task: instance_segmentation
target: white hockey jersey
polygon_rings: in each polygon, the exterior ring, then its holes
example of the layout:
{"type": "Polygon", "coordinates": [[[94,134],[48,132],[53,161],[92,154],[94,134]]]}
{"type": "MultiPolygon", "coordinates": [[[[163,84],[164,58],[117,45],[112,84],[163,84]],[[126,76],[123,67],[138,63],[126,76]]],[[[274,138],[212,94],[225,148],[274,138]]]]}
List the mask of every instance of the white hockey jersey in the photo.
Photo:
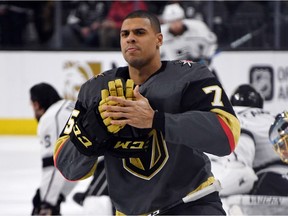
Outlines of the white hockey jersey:
{"type": "Polygon", "coordinates": [[[209,154],[209,156],[212,162],[212,171],[220,180],[223,185],[223,190],[219,193],[225,196],[236,194],[241,194],[249,192],[252,188],[253,184],[257,179],[256,175],[265,172],[272,172],[282,174],[288,174],[288,166],[282,163],[278,155],[274,152],[272,144],[270,142],[268,132],[271,125],[274,121],[274,116],[269,112],[259,108],[243,107],[234,107],[235,112],[240,122],[241,128],[241,134],[239,138],[238,144],[235,150],[231,155],[220,158],[209,154]]]}
{"type": "Polygon", "coordinates": [[[61,100],[50,106],[41,118],[40,118],[37,130],[37,134],[40,140],[41,146],[41,155],[43,163],[42,173],[40,187],[40,191],[41,201],[51,203],[49,204],[55,205],[57,202],[59,194],[63,194],[65,197],[69,194],[76,184],[75,182],[71,182],[67,181],[53,165],[53,157],[54,145],[58,137],[65,125],[74,107],[74,102],[66,100],[61,100]]]}
{"type": "Polygon", "coordinates": [[[233,107],[240,121],[243,136],[239,140],[239,149],[235,150],[239,158],[254,169],[256,173],[264,172],[269,171],[273,172],[286,174],[288,171],[288,166],[284,166],[280,158],[274,150],[272,144],[269,139],[269,128],[276,118],[271,113],[262,109],[257,108],[241,107],[233,107]]]}
{"type": "Polygon", "coordinates": [[[161,31],[163,35],[163,44],[160,49],[161,55],[162,60],[178,60],[183,59],[187,60],[187,58],[191,57],[194,59],[208,58],[209,59],[213,56],[217,48],[217,37],[208,27],[203,21],[194,19],[184,19],[183,22],[186,27],[186,29],[182,35],[174,36],[169,30],[169,23],[163,24],[161,26],[161,31]]]}

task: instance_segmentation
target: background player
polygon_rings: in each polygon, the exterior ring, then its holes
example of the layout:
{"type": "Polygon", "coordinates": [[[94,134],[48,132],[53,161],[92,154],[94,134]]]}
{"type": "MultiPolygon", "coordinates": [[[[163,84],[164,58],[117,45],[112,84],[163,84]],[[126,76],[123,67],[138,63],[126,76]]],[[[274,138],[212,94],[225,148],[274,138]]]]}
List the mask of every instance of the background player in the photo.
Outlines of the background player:
{"type": "Polygon", "coordinates": [[[268,111],[262,108],[264,101],[261,95],[250,85],[240,85],[231,98],[231,102],[241,123],[241,135],[239,141],[238,149],[235,150],[236,153],[241,151],[243,152],[236,154],[240,157],[250,166],[253,168],[258,178],[249,194],[256,195],[265,195],[288,196],[288,166],[280,160],[279,156],[273,151],[269,139],[269,129],[275,117],[268,111]]]}
{"type": "Polygon", "coordinates": [[[269,136],[270,140],[273,145],[275,151],[279,156],[283,162],[288,163],[288,113],[287,111],[283,111],[283,112],[278,114],[275,118],[275,120],[271,126],[269,130],[269,136]]]}
{"type": "MultiPolygon", "coordinates": [[[[274,121],[274,116],[268,111],[263,108],[264,101],[261,95],[249,84],[242,84],[235,90],[230,99],[241,125],[241,133],[238,144],[234,152],[230,155],[223,158],[216,158],[212,159],[212,169],[217,177],[222,180],[223,191],[221,191],[222,195],[227,196],[238,194],[263,195],[280,196],[288,196],[288,167],[273,150],[270,142],[268,133],[272,122],[274,121]],[[255,174],[253,172],[249,167],[253,169],[255,174]]],[[[278,124],[277,126],[270,130],[270,137],[275,139],[276,128],[280,128],[278,124]]]]}
{"type": "Polygon", "coordinates": [[[31,102],[35,116],[38,122],[37,135],[40,139],[42,164],[42,173],[40,185],[33,199],[33,208],[32,215],[58,215],[61,213],[60,208],[61,204],[77,183],[75,182],[70,182],[65,179],[54,166],[53,157],[54,144],[68,119],[74,106],[72,101],[61,99],[58,93],[50,84],[44,83],[40,83],[30,87],[30,94],[31,102]]]}
{"type": "Polygon", "coordinates": [[[179,3],[173,3],[165,6],[162,16],[164,22],[161,26],[163,37],[163,45],[161,48],[161,53],[162,59],[167,60],[183,59],[197,61],[197,62],[201,61],[209,67],[212,56],[215,54],[217,47],[217,37],[209,28],[203,21],[196,19],[186,19],[184,10],[179,3]]]}

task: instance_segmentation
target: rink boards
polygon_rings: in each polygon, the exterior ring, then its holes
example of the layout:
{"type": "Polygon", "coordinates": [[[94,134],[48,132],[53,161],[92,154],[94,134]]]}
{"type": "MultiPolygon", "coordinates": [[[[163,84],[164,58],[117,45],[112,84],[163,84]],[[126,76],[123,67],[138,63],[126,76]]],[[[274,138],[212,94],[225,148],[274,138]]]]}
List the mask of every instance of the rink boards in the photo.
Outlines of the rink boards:
{"type": "MultiPolygon", "coordinates": [[[[0,134],[36,134],[36,124],[33,120],[33,112],[30,104],[29,93],[29,88],[33,85],[39,82],[47,82],[51,84],[63,95],[65,84],[64,79],[67,74],[71,74],[84,73],[88,76],[100,73],[113,67],[126,66],[126,63],[120,52],[99,52],[91,51],[81,52],[53,51],[49,52],[31,51],[0,51],[0,86],[2,106],[0,106],[0,134]]],[[[213,59],[211,67],[215,70],[226,92],[229,96],[239,84],[246,83],[251,83],[262,93],[265,98],[264,108],[269,110],[273,113],[281,112],[285,109],[288,109],[288,52],[282,51],[227,51],[218,53],[213,59]]]]}

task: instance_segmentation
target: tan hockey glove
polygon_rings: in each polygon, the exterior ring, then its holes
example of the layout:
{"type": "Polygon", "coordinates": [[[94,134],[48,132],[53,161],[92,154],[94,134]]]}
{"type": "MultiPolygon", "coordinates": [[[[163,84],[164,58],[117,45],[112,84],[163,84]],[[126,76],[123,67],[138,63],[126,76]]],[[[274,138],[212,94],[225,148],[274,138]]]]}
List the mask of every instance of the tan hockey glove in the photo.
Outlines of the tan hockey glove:
{"type": "Polygon", "coordinates": [[[125,97],[124,94],[124,88],[123,83],[121,79],[116,79],[116,80],[108,82],[108,89],[103,89],[101,92],[101,101],[100,101],[98,109],[103,120],[103,122],[107,128],[109,132],[114,133],[116,133],[124,127],[126,125],[112,125],[111,122],[112,118],[108,117],[104,117],[103,113],[104,115],[103,105],[118,106],[120,106],[120,104],[116,104],[116,103],[112,101],[108,101],[107,98],[110,96],[114,96],[128,99],[129,100],[133,100],[134,98],[133,90],[134,86],[134,83],[132,79],[128,79],[126,82],[125,97]]]}

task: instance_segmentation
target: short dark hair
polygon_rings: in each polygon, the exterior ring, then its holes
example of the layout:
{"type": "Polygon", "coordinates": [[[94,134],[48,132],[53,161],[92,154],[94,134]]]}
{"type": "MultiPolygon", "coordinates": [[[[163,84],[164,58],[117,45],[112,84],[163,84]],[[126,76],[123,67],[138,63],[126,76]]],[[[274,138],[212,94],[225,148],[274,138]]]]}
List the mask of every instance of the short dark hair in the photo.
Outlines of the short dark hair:
{"type": "Polygon", "coordinates": [[[60,100],[61,100],[61,98],[55,88],[50,85],[51,84],[44,83],[40,83],[35,85],[30,88],[30,97],[31,101],[36,102],[38,102],[41,107],[42,108],[46,111],[50,106],[60,100]]]}
{"type": "Polygon", "coordinates": [[[142,10],[137,10],[132,12],[125,17],[123,21],[127,19],[136,18],[145,18],[149,19],[152,27],[156,33],[161,33],[161,27],[160,22],[156,15],[148,11],[142,10]]]}

